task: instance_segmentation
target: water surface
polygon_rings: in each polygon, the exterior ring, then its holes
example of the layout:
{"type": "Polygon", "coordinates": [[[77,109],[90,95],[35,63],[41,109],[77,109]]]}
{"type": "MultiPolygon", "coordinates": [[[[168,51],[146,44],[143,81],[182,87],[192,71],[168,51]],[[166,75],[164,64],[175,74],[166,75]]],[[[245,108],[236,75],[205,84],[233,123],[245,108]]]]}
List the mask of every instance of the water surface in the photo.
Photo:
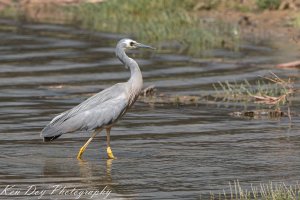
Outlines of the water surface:
{"type": "MultiPolygon", "coordinates": [[[[107,199],[207,199],[210,192],[218,193],[229,189],[228,183],[238,179],[242,185],[248,186],[270,181],[283,181],[287,184],[294,184],[299,180],[300,154],[299,117],[294,115],[291,125],[288,118],[274,119],[248,119],[230,117],[229,112],[244,110],[244,104],[220,103],[209,103],[205,101],[196,105],[155,104],[151,105],[139,100],[112,131],[112,148],[118,160],[107,160],[105,136],[104,132],[90,144],[84,155],[84,161],[78,161],[75,155],[91,133],[81,132],[65,135],[51,143],[43,143],[39,135],[44,126],[56,115],[78,104],[91,95],[118,82],[127,81],[129,73],[114,56],[114,47],[119,39],[127,36],[99,33],[95,33],[63,26],[43,24],[15,24],[10,21],[0,20],[0,26],[0,158],[0,194],[9,184],[21,193],[10,196],[4,192],[0,195],[0,199],[26,199],[25,192],[31,186],[30,199],[72,199],[102,199],[104,194],[93,196],[89,194],[79,196],[71,192],[64,194],[63,189],[53,192],[55,187],[66,186],[65,190],[76,188],[76,191],[111,191],[107,199]],[[35,186],[37,191],[46,190],[42,193],[31,194],[35,186]]],[[[145,86],[154,85],[161,92],[171,96],[182,95],[193,95],[206,96],[215,92],[211,84],[226,80],[239,82],[245,79],[252,81],[259,79],[258,75],[266,75],[271,70],[279,76],[299,78],[299,70],[285,70],[274,68],[274,64],[300,58],[294,50],[289,52],[276,48],[271,44],[249,44],[242,44],[239,52],[216,49],[209,52],[209,59],[191,57],[174,53],[164,53],[144,51],[130,53],[140,64],[144,78],[145,86]]],[[[299,113],[300,99],[296,96],[293,100],[292,112],[299,113]]]]}

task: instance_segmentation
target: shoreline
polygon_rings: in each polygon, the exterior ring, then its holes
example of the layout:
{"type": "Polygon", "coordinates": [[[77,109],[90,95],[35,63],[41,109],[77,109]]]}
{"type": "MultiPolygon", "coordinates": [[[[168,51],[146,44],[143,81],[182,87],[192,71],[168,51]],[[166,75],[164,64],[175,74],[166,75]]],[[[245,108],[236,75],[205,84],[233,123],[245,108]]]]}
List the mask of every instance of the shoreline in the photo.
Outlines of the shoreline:
{"type": "MultiPolygon", "coordinates": [[[[188,13],[197,18],[207,25],[199,28],[208,28],[211,24],[224,23],[224,26],[232,26],[227,29],[237,29],[232,31],[236,33],[241,40],[249,39],[256,40],[268,40],[277,41],[293,46],[293,48],[299,50],[300,44],[300,25],[296,27],[295,22],[300,16],[297,5],[287,5],[282,2],[281,8],[276,10],[271,10],[267,9],[263,10],[258,10],[254,4],[241,1],[242,3],[236,3],[230,6],[222,4],[217,6],[211,5],[208,7],[201,2],[195,5],[193,9],[188,13]],[[240,11],[244,9],[247,8],[246,11],[240,11]]],[[[76,12],[80,12],[80,9],[73,11],[68,10],[68,7],[79,7],[83,4],[97,4],[103,2],[109,2],[109,0],[50,0],[42,2],[37,0],[22,0],[17,3],[12,0],[2,0],[0,3],[0,16],[18,21],[44,23],[65,24],[78,26],[82,28],[90,30],[97,29],[97,27],[87,27],[80,24],[82,18],[77,18],[76,12]]],[[[215,38],[223,43],[218,45],[222,47],[234,49],[237,41],[231,38],[225,38],[215,38]]],[[[228,37],[234,37],[234,33],[228,33],[232,35],[228,37]]],[[[109,30],[102,30],[98,28],[101,31],[109,32],[109,30]]],[[[230,0],[227,2],[235,2],[234,0],[230,0]]],[[[190,28],[194,28],[192,23],[190,28]]],[[[220,28],[215,31],[220,31],[220,28]]]]}

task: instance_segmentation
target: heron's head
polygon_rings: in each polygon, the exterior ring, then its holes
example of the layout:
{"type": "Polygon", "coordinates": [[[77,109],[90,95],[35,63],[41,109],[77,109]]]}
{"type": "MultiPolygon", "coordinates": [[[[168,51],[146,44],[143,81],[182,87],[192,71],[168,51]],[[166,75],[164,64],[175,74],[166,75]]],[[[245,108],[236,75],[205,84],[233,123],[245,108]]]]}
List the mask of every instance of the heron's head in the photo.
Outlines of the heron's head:
{"type": "Polygon", "coordinates": [[[119,41],[118,46],[119,46],[124,49],[127,50],[125,49],[130,49],[145,48],[156,49],[150,46],[139,43],[131,39],[123,39],[119,41]]]}

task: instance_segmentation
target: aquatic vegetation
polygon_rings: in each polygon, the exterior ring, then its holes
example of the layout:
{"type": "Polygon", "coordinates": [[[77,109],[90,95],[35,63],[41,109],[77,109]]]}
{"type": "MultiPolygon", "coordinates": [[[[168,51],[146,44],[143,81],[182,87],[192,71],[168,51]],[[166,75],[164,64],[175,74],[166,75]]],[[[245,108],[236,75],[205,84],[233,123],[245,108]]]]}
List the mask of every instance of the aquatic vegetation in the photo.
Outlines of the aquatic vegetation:
{"type": "Polygon", "coordinates": [[[271,72],[272,77],[262,77],[268,81],[261,80],[257,80],[254,84],[250,84],[247,80],[241,83],[231,83],[227,81],[224,83],[219,82],[219,86],[212,84],[217,93],[217,97],[223,99],[223,101],[248,102],[252,102],[270,107],[273,107],[273,109],[267,111],[263,110],[255,111],[235,112],[231,115],[238,116],[249,116],[247,117],[256,116],[260,116],[265,115],[266,112],[268,116],[275,117],[279,117],[285,115],[281,110],[281,106],[287,105],[287,115],[291,121],[290,102],[289,97],[295,94],[294,84],[290,77],[287,81],[280,78],[275,74],[271,72]]]}
{"type": "Polygon", "coordinates": [[[284,183],[276,183],[270,182],[266,184],[261,183],[259,186],[255,186],[251,184],[251,186],[246,188],[241,186],[239,182],[240,181],[234,181],[233,186],[230,182],[229,185],[229,193],[224,192],[216,195],[216,194],[211,193],[210,195],[210,199],[213,200],[237,200],[235,199],[244,200],[279,200],[298,200],[300,195],[300,185],[297,184],[288,186],[284,183]]]}
{"type": "Polygon", "coordinates": [[[186,105],[196,105],[200,103],[215,103],[221,101],[225,102],[232,101],[230,102],[254,103],[259,104],[259,109],[239,111],[230,113],[231,116],[238,117],[265,118],[279,118],[287,115],[291,121],[290,102],[290,97],[295,94],[294,84],[291,79],[285,80],[281,79],[275,73],[271,73],[272,77],[262,77],[266,80],[258,80],[253,83],[249,83],[246,79],[244,82],[240,83],[225,81],[224,83],[220,82],[217,84],[212,84],[216,91],[215,99],[211,100],[211,96],[200,96],[178,95],[172,96],[162,93],[158,93],[154,86],[150,86],[142,91],[140,95],[139,100],[149,104],[163,104],[186,105]],[[282,111],[283,106],[287,107],[287,111],[282,111]]]}
{"type": "Polygon", "coordinates": [[[191,104],[196,105],[201,102],[201,100],[200,96],[190,96],[186,95],[178,96],[180,95],[172,96],[161,93],[158,93],[158,92],[154,85],[152,85],[142,90],[139,97],[139,100],[145,103],[147,103],[151,105],[156,104],[164,104],[183,105],[189,105],[191,104]]]}
{"type": "Polygon", "coordinates": [[[287,115],[287,114],[280,110],[262,109],[257,109],[255,110],[237,111],[230,113],[231,116],[236,117],[242,117],[258,119],[279,119],[279,118],[287,115]]]}
{"type": "Polygon", "coordinates": [[[270,105],[277,105],[275,106],[283,105],[287,102],[287,98],[294,93],[294,88],[293,83],[291,80],[292,79],[284,80],[278,77],[278,76],[271,72],[272,77],[264,77],[265,80],[257,80],[254,84],[250,84],[246,79],[241,83],[231,83],[228,81],[223,82],[225,83],[219,82],[218,86],[214,84],[213,85],[217,93],[217,96],[221,96],[224,97],[224,100],[243,101],[250,101],[250,99],[254,100],[256,103],[260,103],[270,105]]]}

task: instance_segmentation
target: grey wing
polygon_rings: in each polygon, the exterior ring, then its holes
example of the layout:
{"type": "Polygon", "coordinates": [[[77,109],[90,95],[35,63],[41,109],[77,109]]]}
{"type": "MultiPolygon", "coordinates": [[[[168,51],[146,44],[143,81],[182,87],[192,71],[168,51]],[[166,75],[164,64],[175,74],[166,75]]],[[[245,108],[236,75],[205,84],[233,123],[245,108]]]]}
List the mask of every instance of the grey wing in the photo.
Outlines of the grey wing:
{"type": "Polygon", "coordinates": [[[77,106],[59,115],[52,120],[42,131],[41,136],[45,138],[57,137],[65,133],[72,132],[79,130],[91,130],[105,126],[114,123],[118,118],[124,114],[127,108],[128,104],[128,99],[126,94],[126,90],[123,84],[117,84],[91,97],[77,106]]]}
{"type": "Polygon", "coordinates": [[[126,90],[125,84],[123,83],[118,83],[113,86],[102,91],[94,95],[70,110],[64,112],[52,119],[53,120],[49,123],[53,125],[58,124],[75,115],[80,112],[87,110],[92,109],[98,105],[107,101],[118,97],[122,95],[126,90]]]}

